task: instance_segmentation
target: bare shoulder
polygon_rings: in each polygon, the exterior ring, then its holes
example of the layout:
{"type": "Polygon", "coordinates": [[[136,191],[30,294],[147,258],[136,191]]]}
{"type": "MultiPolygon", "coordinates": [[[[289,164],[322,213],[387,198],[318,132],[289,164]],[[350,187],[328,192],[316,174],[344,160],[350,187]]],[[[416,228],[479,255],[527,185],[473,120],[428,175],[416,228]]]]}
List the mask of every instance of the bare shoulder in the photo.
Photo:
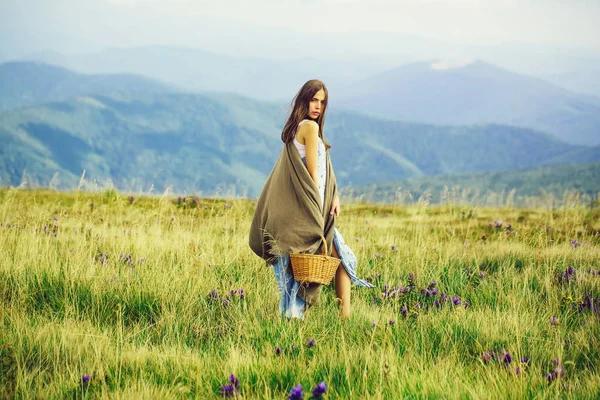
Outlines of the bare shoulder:
{"type": "Polygon", "coordinates": [[[309,120],[298,127],[297,135],[297,139],[300,143],[304,143],[306,138],[314,138],[318,137],[319,131],[319,126],[314,120],[309,120]]]}

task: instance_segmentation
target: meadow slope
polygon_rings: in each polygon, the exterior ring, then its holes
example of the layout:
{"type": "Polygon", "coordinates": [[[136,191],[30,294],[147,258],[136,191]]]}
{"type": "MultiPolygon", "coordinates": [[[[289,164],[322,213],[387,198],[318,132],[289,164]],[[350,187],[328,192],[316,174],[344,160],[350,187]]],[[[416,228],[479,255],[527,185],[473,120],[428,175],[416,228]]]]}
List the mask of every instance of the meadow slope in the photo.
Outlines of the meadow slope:
{"type": "Polygon", "coordinates": [[[240,398],[284,398],[299,383],[308,397],[319,381],[328,385],[324,398],[599,398],[600,386],[600,212],[573,203],[553,210],[416,205],[398,206],[343,204],[338,226],[359,258],[358,273],[378,286],[374,289],[353,288],[353,318],[339,320],[332,286],[323,291],[323,304],[308,311],[304,322],[278,318],[279,293],[271,270],[247,248],[248,231],[254,206],[252,201],[161,197],[130,197],[111,191],[96,193],[0,189],[0,398],[219,398],[232,373],[239,382],[232,392],[240,398]]]}

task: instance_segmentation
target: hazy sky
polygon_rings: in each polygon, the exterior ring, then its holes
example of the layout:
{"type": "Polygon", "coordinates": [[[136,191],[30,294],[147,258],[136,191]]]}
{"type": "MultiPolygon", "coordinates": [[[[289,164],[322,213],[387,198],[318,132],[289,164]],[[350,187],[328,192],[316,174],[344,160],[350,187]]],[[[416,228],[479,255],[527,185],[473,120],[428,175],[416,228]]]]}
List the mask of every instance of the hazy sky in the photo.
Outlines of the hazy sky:
{"type": "Polygon", "coordinates": [[[36,52],[46,48],[65,51],[78,50],[83,46],[128,46],[159,43],[194,46],[194,36],[210,34],[211,30],[236,21],[256,26],[286,28],[313,34],[318,46],[318,33],[380,31],[405,33],[448,42],[482,44],[508,42],[572,45],[600,50],[600,0],[209,0],[0,0],[0,33],[6,36],[1,43],[7,51],[18,49],[15,38],[22,38],[24,48],[34,46],[36,52]]]}

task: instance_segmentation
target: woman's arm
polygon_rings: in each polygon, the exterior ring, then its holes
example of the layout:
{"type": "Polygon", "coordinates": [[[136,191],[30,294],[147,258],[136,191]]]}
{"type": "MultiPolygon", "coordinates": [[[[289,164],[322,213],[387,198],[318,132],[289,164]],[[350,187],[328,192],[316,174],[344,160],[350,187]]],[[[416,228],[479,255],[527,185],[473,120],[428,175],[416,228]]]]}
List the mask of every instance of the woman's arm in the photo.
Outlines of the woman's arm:
{"type": "Polygon", "coordinates": [[[316,185],[318,188],[318,135],[319,127],[316,122],[310,121],[300,126],[306,130],[303,135],[305,143],[306,159],[306,164],[308,171],[316,185]]]}

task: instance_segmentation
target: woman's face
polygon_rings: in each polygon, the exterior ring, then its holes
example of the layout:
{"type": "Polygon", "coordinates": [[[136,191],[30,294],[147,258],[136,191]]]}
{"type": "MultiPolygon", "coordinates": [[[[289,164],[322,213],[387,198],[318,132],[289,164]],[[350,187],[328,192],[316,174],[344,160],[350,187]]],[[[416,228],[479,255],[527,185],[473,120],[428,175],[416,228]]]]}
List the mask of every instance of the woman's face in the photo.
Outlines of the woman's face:
{"type": "Polygon", "coordinates": [[[309,103],[308,116],[311,119],[317,119],[321,115],[324,110],[325,106],[325,93],[323,89],[317,91],[309,103]]]}

